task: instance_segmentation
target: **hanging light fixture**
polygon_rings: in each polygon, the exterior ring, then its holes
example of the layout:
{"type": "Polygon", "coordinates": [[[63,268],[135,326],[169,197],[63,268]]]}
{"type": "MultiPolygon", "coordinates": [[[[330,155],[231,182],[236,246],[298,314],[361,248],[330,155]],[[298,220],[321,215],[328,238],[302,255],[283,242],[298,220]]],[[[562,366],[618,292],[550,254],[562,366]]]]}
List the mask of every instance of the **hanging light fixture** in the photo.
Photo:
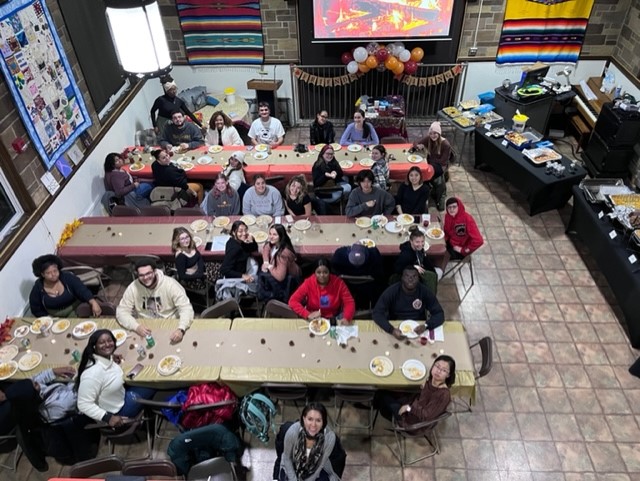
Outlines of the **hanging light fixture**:
{"type": "Polygon", "coordinates": [[[172,68],[168,46],[157,0],[105,0],[106,15],[116,52],[121,66],[126,73],[140,77],[157,77],[167,74],[172,68]]]}

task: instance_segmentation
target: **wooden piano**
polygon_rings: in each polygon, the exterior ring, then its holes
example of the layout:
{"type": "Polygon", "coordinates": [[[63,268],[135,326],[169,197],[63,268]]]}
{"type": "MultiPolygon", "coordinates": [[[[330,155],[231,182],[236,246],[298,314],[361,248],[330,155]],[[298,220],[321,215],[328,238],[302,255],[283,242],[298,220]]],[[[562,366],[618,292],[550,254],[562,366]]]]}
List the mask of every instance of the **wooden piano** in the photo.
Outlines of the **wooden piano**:
{"type": "Polygon", "coordinates": [[[598,116],[602,108],[603,104],[612,101],[612,96],[601,92],[600,89],[603,79],[600,77],[591,77],[586,82],[591,91],[596,95],[596,99],[592,100],[588,99],[580,84],[572,85],[577,95],[572,100],[573,106],[577,108],[577,112],[570,116],[569,120],[571,125],[576,132],[579,146],[582,148],[586,145],[593,130],[598,116]]]}

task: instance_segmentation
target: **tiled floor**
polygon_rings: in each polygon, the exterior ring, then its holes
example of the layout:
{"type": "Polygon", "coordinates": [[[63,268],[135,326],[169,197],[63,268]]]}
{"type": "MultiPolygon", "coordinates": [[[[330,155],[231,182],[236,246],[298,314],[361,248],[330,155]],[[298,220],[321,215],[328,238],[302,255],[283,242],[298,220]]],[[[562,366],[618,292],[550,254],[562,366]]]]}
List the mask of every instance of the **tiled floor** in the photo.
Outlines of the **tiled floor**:
{"type": "MultiPolygon", "coordinates": [[[[629,344],[619,323],[615,300],[605,280],[581,245],[565,235],[565,221],[571,209],[528,217],[522,196],[494,175],[472,169],[473,149],[471,144],[463,166],[452,166],[449,193],[459,196],[476,219],[487,243],[474,257],[476,283],[462,303],[454,282],[444,280],[437,293],[448,318],[464,321],[471,341],[490,334],[496,343],[493,371],[479,382],[478,401],[472,413],[456,413],[439,429],[442,454],[403,471],[387,446],[394,443],[380,419],[372,439],[361,434],[344,432],[342,436],[348,455],[344,481],[392,480],[545,481],[640,481],[640,381],[626,371],[638,355],[629,344]]],[[[270,480],[274,454],[272,442],[266,447],[254,440],[243,458],[253,480],[270,480]]],[[[68,471],[53,462],[48,473],[36,473],[24,458],[16,475],[2,470],[2,480],[44,480],[68,471]]],[[[289,132],[286,143],[306,141],[307,128],[289,132]]],[[[166,456],[166,442],[156,447],[156,456],[166,456]]],[[[141,451],[133,446],[126,455],[132,457],[141,451]]],[[[423,132],[412,132],[413,139],[423,132]]]]}

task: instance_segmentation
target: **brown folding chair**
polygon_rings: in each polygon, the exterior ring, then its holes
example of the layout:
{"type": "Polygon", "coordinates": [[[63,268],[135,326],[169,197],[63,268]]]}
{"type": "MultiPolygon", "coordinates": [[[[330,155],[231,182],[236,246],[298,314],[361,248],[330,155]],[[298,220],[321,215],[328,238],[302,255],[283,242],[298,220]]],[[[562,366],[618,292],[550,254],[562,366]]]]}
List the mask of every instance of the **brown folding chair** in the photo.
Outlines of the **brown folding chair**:
{"type": "MultiPolygon", "coordinates": [[[[99,304],[102,310],[100,317],[115,317],[116,313],[116,306],[109,302],[97,301],[99,304]]],[[[93,317],[93,314],[90,303],[81,303],[76,309],[76,313],[77,317],[82,318],[86,318],[93,317]]]]}
{"type": "Polygon", "coordinates": [[[111,455],[99,458],[90,459],[85,461],[79,462],[70,467],[69,476],[71,478],[87,478],[111,472],[120,474],[121,471],[124,464],[123,460],[118,456],[111,454],[111,455]]]}
{"type": "Polygon", "coordinates": [[[206,479],[210,481],[233,481],[237,479],[232,464],[222,457],[216,457],[201,462],[191,467],[186,478],[188,480],[202,480],[206,479]]]}
{"type": "Polygon", "coordinates": [[[335,425],[339,433],[342,427],[357,429],[367,429],[371,435],[378,415],[378,411],[374,406],[374,400],[376,389],[374,386],[360,386],[340,384],[333,385],[334,399],[335,425]],[[352,424],[348,425],[342,423],[342,411],[345,403],[352,404],[362,404],[368,407],[368,416],[366,424],[352,424]]]}
{"type": "Polygon", "coordinates": [[[152,441],[151,434],[149,430],[149,426],[148,419],[144,417],[144,411],[141,411],[130,423],[114,431],[111,427],[105,426],[100,428],[101,435],[107,440],[110,454],[114,454],[116,444],[128,444],[132,438],[138,439],[136,431],[142,426],[144,426],[147,446],[147,454],[144,458],[146,459],[151,458],[153,454],[152,449],[152,441]]]}
{"type": "Polygon", "coordinates": [[[174,217],[183,216],[190,216],[188,217],[197,216],[204,216],[205,214],[203,210],[199,207],[181,207],[174,210],[174,217]]]}
{"type": "MultiPolygon", "coordinates": [[[[13,454],[6,456],[11,459],[10,464],[6,464],[0,463],[0,468],[4,468],[9,470],[16,471],[19,460],[21,453],[21,448],[17,441],[17,428],[14,427],[9,433],[0,436],[0,449],[2,448],[6,449],[6,446],[12,443],[16,443],[11,452],[13,454]]],[[[9,450],[5,451],[2,451],[3,453],[9,450]]]]}
{"type": "Polygon", "coordinates": [[[267,302],[264,308],[263,313],[263,318],[281,318],[298,319],[299,317],[289,306],[289,305],[281,301],[274,299],[267,302]]]}
{"type": "Polygon", "coordinates": [[[140,207],[140,215],[145,216],[171,216],[171,209],[166,205],[149,205],[151,206],[140,207]]]}
{"type": "Polygon", "coordinates": [[[263,383],[262,385],[268,397],[274,400],[279,404],[282,400],[281,412],[282,416],[282,422],[278,424],[284,423],[284,410],[286,401],[292,401],[298,412],[300,416],[300,406],[298,405],[298,401],[302,401],[306,405],[308,401],[308,390],[307,385],[295,383],[263,383]]]}
{"type": "Polygon", "coordinates": [[[122,469],[122,475],[129,476],[143,476],[149,479],[156,479],[159,477],[164,477],[173,479],[177,477],[177,470],[175,465],[171,461],[158,459],[156,460],[148,460],[126,461],[122,469]]]}
{"type": "Polygon", "coordinates": [[[393,427],[388,429],[394,432],[398,451],[395,451],[389,446],[392,452],[399,460],[403,468],[423,460],[439,454],[440,450],[437,435],[436,428],[439,423],[451,416],[451,412],[445,412],[436,419],[407,426],[399,426],[394,422],[393,427]],[[407,458],[409,454],[406,444],[406,439],[417,439],[423,438],[427,440],[429,450],[427,454],[411,460],[407,458]]]}
{"type": "Polygon", "coordinates": [[[90,288],[97,288],[97,294],[102,297],[103,297],[108,301],[109,299],[106,293],[104,281],[110,281],[111,277],[105,274],[102,268],[97,268],[86,265],[75,265],[71,266],[63,267],[61,271],[70,272],[80,279],[84,285],[90,288]]]}
{"type": "MultiPolygon", "coordinates": [[[[489,374],[492,368],[493,360],[493,341],[491,337],[485,336],[477,342],[470,345],[470,349],[473,352],[474,347],[479,347],[481,352],[481,364],[479,370],[474,363],[474,376],[476,381],[489,374]]],[[[462,398],[454,397],[454,404],[462,404],[464,409],[464,410],[458,412],[472,412],[471,403],[471,399],[467,400],[462,398]]]]}
{"type": "Polygon", "coordinates": [[[115,205],[112,210],[111,215],[118,217],[141,216],[140,211],[137,207],[133,207],[124,205],[115,205]]]}
{"type": "Polygon", "coordinates": [[[200,314],[200,318],[215,318],[234,317],[233,314],[238,313],[240,314],[240,317],[244,317],[242,311],[238,303],[235,298],[231,298],[226,300],[221,301],[206,309],[200,314]]]}

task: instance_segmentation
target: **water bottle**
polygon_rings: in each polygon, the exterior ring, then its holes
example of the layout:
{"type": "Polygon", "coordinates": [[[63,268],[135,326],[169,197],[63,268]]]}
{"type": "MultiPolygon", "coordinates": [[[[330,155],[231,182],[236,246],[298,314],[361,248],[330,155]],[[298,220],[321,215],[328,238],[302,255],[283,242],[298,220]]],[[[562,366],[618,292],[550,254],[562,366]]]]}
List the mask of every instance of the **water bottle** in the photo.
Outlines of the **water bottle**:
{"type": "Polygon", "coordinates": [[[151,347],[155,346],[155,341],[151,334],[149,334],[145,336],[146,344],[147,344],[147,348],[153,348],[151,347]]]}

